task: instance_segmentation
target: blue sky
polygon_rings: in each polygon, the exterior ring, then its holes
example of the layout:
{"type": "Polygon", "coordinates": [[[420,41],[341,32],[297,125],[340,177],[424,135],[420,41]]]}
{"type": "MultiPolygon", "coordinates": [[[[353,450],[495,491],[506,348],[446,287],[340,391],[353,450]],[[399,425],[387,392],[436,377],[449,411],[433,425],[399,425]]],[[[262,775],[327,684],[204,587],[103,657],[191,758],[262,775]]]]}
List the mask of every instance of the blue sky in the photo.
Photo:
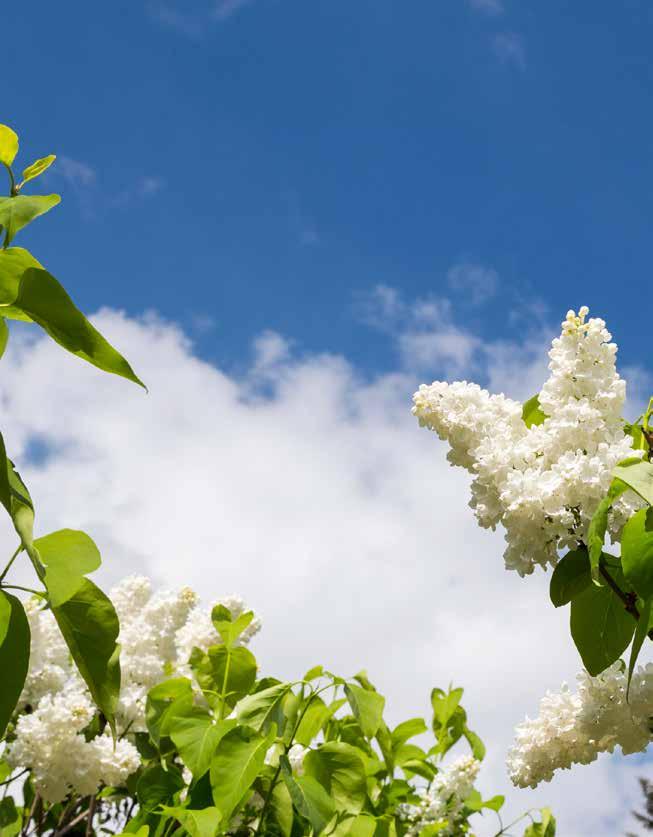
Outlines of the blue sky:
{"type": "Polygon", "coordinates": [[[29,246],[69,288],[85,310],[109,303],[137,314],[149,306],[195,330],[200,352],[224,363],[240,363],[252,335],[267,327],[280,331],[308,351],[338,350],[375,372],[393,363],[392,346],[383,334],[360,328],[356,300],[380,282],[398,288],[408,298],[446,294],[469,327],[488,338],[520,330],[531,306],[543,303],[555,323],[568,307],[588,303],[594,313],[607,313],[628,364],[646,349],[648,306],[644,297],[650,258],[650,219],[653,214],[651,127],[653,10],[645,0],[623,2],[519,4],[511,0],[243,0],[89,3],[69,1],[64,4],[11,4],[3,13],[5,62],[13,70],[3,92],[3,120],[22,134],[23,159],[55,151],[61,158],[47,185],[63,194],[64,204],[15,242],[29,246]],[[447,271],[460,262],[496,271],[496,293],[479,309],[448,284],[447,271]]]}

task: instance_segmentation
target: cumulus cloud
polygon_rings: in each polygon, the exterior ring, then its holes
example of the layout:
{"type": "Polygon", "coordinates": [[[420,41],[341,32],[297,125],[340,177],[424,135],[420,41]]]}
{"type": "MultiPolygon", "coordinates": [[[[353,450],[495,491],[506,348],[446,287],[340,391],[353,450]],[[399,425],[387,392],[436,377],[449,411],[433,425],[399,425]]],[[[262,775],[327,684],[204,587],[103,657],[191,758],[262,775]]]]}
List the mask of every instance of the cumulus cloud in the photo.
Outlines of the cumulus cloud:
{"type": "MultiPolygon", "coordinates": [[[[444,448],[434,435],[418,428],[410,413],[410,396],[418,381],[406,367],[368,380],[348,359],[332,354],[297,356],[284,336],[268,332],[254,340],[252,367],[237,376],[199,359],[180,328],[151,316],[136,320],[105,310],[94,321],[124,351],[148,385],[150,394],[84,365],[47,341],[12,337],[0,385],[7,447],[20,463],[38,507],[38,534],[66,526],[85,529],[97,540],[105,560],[98,579],[106,588],[127,573],[147,572],[163,585],[191,584],[206,598],[237,591],[264,617],[264,629],[254,648],[266,672],[293,679],[318,662],[347,675],[365,667],[386,697],[391,721],[429,712],[429,689],[452,682],[463,685],[471,722],[488,744],[489,755],[479,783],[486,793],[508,792],[508,813],[547,803],[555,808],[565,837],[618,834],[637,794],[636,767],[608,758],[559,776],[535,792],[510,790],[503,762],[515,725],[527,712],[534,713],[545,689],[573,676],[580,663],[568,637],[567,614],[548,605],[546,574],[523,580],[502,569],[502,535],[479,530],[468,507],[468,477],[446,465],[444,448]],[[40,456],[27,458],[36,444],[40,456]]],[[[541,371],[518,346],[486,345],[477,349],[494,367],[494,383],[510,391],[533,393],[542,383],[541,371]]],[[[387,288],[380,296],[389,312],[407,317],[408,325],[453,320],[452,311],[432,301],[411,305],[387,288]]],[[[496,833],[496,821],[487,816],[479,835],[496,833]]],[[[9,555],[13,544],[5,526],[2,544],[9,555]]],[[[434,356],[446,367],[451,353],[437,351],[434,356]]],[[[459,338],[474,339],[458,326],[459,338]]]]}

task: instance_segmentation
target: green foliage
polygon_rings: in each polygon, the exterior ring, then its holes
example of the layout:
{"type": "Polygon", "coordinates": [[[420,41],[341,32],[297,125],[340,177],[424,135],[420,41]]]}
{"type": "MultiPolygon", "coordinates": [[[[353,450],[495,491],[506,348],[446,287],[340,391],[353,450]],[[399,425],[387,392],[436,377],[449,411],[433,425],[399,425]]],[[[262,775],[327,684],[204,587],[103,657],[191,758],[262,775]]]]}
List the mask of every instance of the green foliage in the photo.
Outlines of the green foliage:
{"type": "Polygon", "coordinates": [[[326,743],[319,748],[309,752],[304,760],[305,776],[312,776],[327,791],[337,810],[349,813],[360,813],[367,801],[367,788],[365,763],[359,749],[346,743],[334,741],[326,743]]]}
{"type": "Polygon", "coordinates": [[[0,670],[2,674],[2,688],[0,688],[0,736],[4,734],[22,690],[28,668],[30,652],[30,631],[25,612],[21,603],[16,597],[4,591],[0,591],[0,670]]]}
{"type": "MultiPolygon", "coordinates": [[[[15,560],[23,553],[28,557],[73,657],[99,708],[112,726],[120,681],[117,644],[118,622],[112,605],[103,593],[84,576],[100,565],[100,555],[92,540],[83,533],[65,529],[34,540],[35,510],[30,494],[6,451],[4,440],[0,434],[0,501],[7,512],[20,539],[20,545],[0,575],[0,591],[4,621],[0,626],[3,643],[0,651],[13,660],[0,701],[0,720],[3,730],[10,719],[23,686],[29,652],[29,632],[21,604],[1,588],[9,586],[5,580],[15,560]],[[11,614],[7,609],[7,602],[11,602],[11,614]]],[[[12,168],[19,149],[18,135],[8,126],[0,124],[0,160],[9,177],[9,194],[0,198],[0,232],[4,233],[0,257],[0,358],[4,352],[9,336],[8,320],[14,319],[36,324],[59,345],[102,370],[119,375],[143,386],[126,359],[112,347],[74,304],[61,284],[24,248],[9,246],[17,233],[61,202],[59,195],[23,195],[22,189],[46,171],[57,158],[51,154],[38,159],[24,169],[19,184],[12,168]]]]}
{"type": "Polygon", "coordinates": [[[636,493],[649,504],[653,504],[653,463],[638,459],[632,459],[621,463],[614,469],[613,474],[616,479],[620,480],[636,493]]]}
{"type": "Polygon", "coordinates": [[[243,726],[238,726],[228,732],[219,742],[211,762],[210,775],[213,798],[216,806],[222,814],[222,821],[226,826],[234,812],[245,799],[263,766],[266,754],[276,736],[276,729],[272,728],[266,737],[250,728],[243,726]]]}
{"type": "Polygon", "coordinates": [[[212,706],[221,706],[223,718],[234,707],[239,700],[248,694],[255,681],[257,672],[255,658],[247,648],[240,646],[234,647],[219,645],[211,647],[207,654],[197,654],[191,661],[198,681],[202,688],[207,699],[212,706]]]}
{"type": "Polygon", "coordinates": [[[118,618],[111,602],[99,588],[88,579],[84,578],[76,593],[59,606],[52,608],[53,613],[74,660],[95,702],[108,721],[113,726],[120,685],[119,647],[117,641],[119,630],[118,618]]]}
{"type": "MultiPolygon", "coordinates": [[[[625,610],[623,602],[610,587],[590,585],[571,601],[571,613],[570,624],[572,637],[586,668],[591,675],[597,675],[619,658],[629,645],[635,630],[635,621],[632,615],[625,610]]],[[[615,583],[623,589],[625,586],[623,574],[619,569],[611,570],[615,583]]]]}
{"type": "Polygon", "coordinates": [[[628,693],[635,666],[644,641],[648,633],[651,629],[652,605],[653,600],[649,598],[644,603],[642,608],[639,613],[639,618],[635,632],[631,651],[628,669],[628,693]]]}
{"type": "Polygon", "coordinates": [[[543,808],[540,812],[540,822],[534,822],[525,829],[524,837],[555,837],[556,831],[556,822],[549,808],[543,808]]]}
{"type": "Polygon", "coordinates": [[[355,684],[346,684],[345,693],[353,713],[359,723],[364,736],[372,738],[376,735],[382,720],[385,703],[385,699],[375,691],[369,690],[355,684]]]}
{"type": "Polygon", "coordinates": [[[5,231],[5,239],[4,246],[8,247],[16,234],[35,219],[59,204],[61,199],[59,195],[52,194],[45,196],[29,196],[19,195],[7,197],[0,197],[0,225],[5,231]]]}
{"type": "Polygon", "coordinates": [[[281,762],[284,780],[297,813],[307,820],[316,836],[322,833],[327,825],[334,817],[336,813],[335,805],[327,790],[315,779],[310,776],[294,778],[287,757],[283,756],[281,762]]]}
{"type": "Polygon", "coordinates": [[[71,598],[82,586],[85,575],[99,568],[101,561],[100,553],[92,539],[84,532],[67,529],[63,529],[35,540],[34,545],[45,568],[44,583],[48,591],[50,604],[54,607],[58,607],[71,598]]]}
{"type": "Polygon", "coordinates": [[[623,529],[621,542],[622,552],[621,559],[624,576],[637,593],[639,597],[645,600],[653,597],[653,510],[649,507],[638,511],[628,520],[623,529]]]}
{"type": "Polygon", "coordinates": [[[39,176],[47,170],[56,160],[56,155],[47,155],[46,157],[37,159],[35,162],[23,170],[22,181],[18,187],[19,190],[28,182],[39,176]]]}
{"type": "Polygon", "coordinates": [[[0,125],[0,163],[2,163],[7,167],[11,167],[18,152],[19,142],[17,134],[8,126],[4,125],[0,125]]]}
{"type": "Polygon", "coordinates": [[[550,586],[550,598],[555,607],[560,607],[567,604],[586,589],[591,583],[590,563],[587,549],[581,548],[569,552],[559,561],[552,575],[550,586]]]}
{"type": "Polygon", "coordinates": [[[604,545],[608,522],[608,514],[613,504],[618,497],[627,490],[628,486],[624,480],[614,479],[606,496],[601,502],[592,518],[588,531],[587,546],[589,553],[592,579],[597,583],[599,578],[599,563],[604,545]]]}
{"type": "Polygon", "coordinates": [[[538,395],[535,395],[523,404],[522,413],[522,419],[528,428],[542,424],[547,418],[541,408],[538,395]]]}

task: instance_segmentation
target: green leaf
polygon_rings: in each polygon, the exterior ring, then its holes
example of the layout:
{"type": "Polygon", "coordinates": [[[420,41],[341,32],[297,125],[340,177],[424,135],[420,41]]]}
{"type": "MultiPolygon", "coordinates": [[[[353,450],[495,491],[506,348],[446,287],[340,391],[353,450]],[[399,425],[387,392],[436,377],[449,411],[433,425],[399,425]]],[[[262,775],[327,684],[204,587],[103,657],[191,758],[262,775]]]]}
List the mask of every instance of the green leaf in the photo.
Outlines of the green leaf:
{"type": "Polygon", "coordinates": [[[169,711],[170,716],[166,724],[167,732],[177,748],[180,756],[188,769],[192,772],[194,779],[200,778],[209,768],[217,747],[221,739],[234,725],[234,721],[227,721],[220,723],[215,723],[211,715],[205,710],[197,706],[184,707],[177,714],[174,704],[169,711]]]}
{"type": "Polygon", "coordinates": [[[6,233],[5,247],[9,245],[17,233],[35,219],[47,212],[59,203],[61,199],[59,195],[53,194],[47,196],[35,195],[17,195],[9,197],[0,197],[0,226],[4,228],[6,233]]]}
{"type": "Polygon", "coordinates": [[[641,426],[637,424],[624,424],[624,433],[631,436],[633,441],[631,446],[635,450],[644,450],[647,454],[649,450],[649,446],[641,426]]]}
{"type": "Polygon", "coordinates": [[[33,536],[34,514],[33,506],[30,494],[11,461],[7,456],[3,438],[0,433],[0,501],[10,516],[23,545],[33,554],[33,536]]]}
{"type": "Polygon", "coordinates": [[[2,687],[0,691],[0,736],[4,735],[8,723],[12,716],[21,694],[29,666],[30,648],[30,627],[23,607],[18,598],[0,590],[0,632],[3,636],[0,646],[0,670],[2,674],[2,687]]]}
{"type": "Polygon", "coordinates": [[[479,736],[465,725],[463,730],[463,734],[471,748],[473,757],[478,761],[482,761],[484,759],[486,752],[486,748],[483,742],[479,736]]]}
{"type": "Polygon", "coordinates": [[[555,837],[556,831],[556,822],[548,808],[543,808],[541,811],[541,822],[532,824],[525,829],[523,837],[555,837]]]}
{"type": "Polygon", "coordinates": [[[52,611],[73,658],[95,702],[114,730],[115,726],[114,716],[120,689],[119,647],[117,641],[119,630],[118,617],[110,600],[93,582],[85,578],[76,593],[59,607],[52,607],[52,611]]]}
{"type": "Polygon", "coordinates": [[[541,425],[547,417],[541,409],[538,395],[535,395],[523,404],[522,413],[522,417],[524,422],[528,428],[537,425],[541,425]]]}
{"type": "Polygon", "coordinates": [[[625,461],[616,466],[613,472],[614,477],[621,480],[647,502],[653,505],[653,463],[638,459],[633,459],[625,461]]]}
{"type": "Polygon", "coordinates": [[[354,747],[342,742],[329,742],[307,753],[303,762],[305,776],[313,776],[327,792],[335,804],[337,810],[357,814],[362,810],[367,800],[367,781],[364,763],[361,752],[354,747]]]}
{"type": "Polygon", "coordinates": [[[587,545],[589,554],[591,577],[595,583],[599,583],[599,563],[604,544],[608,521],[608,514],[615,500],[629,488],[625,482],[619,479],[614,479],[611,484],[607,495],[599,504],[590,522],[587,538],[587,545]]]}
{"type": "Polygon", "coordinates": [[[645,600],[653,597],[653,510],[649,507],[638,511],[628,520],[623,529],[621,539],[621,559],[623,571],[626,578],[640,597],[645,600]]]}
{"type": "Polygon", "coordinates": [[[320,677],[324,674],[324,667],[321,665],[317,665],[308,670],[304,676],[302,680],[309,682],[320,677]]]}
{"type": "Polygon", "coordinates": [[[364,735],[368,738],[373,738],[376,734],[382,721],[385,704],[385,698],[378,693],[353,684],[346,684],[344,688],[346,696],[353,713],[357,720],[364,735]]]}
{"type": "Polygon", "coordinates": [[[166,771],[160,764],[153,764],[146,767],[137,782],[136,793],[139,803],[145,811],[153,811],[161,805],[172,801],[175,794],[186,786],[179,770],[171,765],[166,771]]]}
{"type": "Polygon", "coordinates": [[[392,744],[395,748],[414,737],[428,731],[428,728],[423,718],[414,718],[401,723],[392,731],[391,736],[392,744]]]}
{"type": "Polygon", "coordinates": [[[355,816],[350,816],[341,820],[334,829],[328,831],[330,837],[386,837],[387,833],[383,828],[384,821],[368,814],[360,814],[355,816]]]}
{"type": "Polygon", "coordinates": [[[315,738],[331,715],[329,709],[324,702],[319,696],[311,696],[309,704],[305,711],[294,738],[296,742],[306,747],[310,745],[311,741],[315,738]]]}
{"type": "Polygon", "coordinates": [[[240,700],[236,706],[236,716],[239,723],[250,727],[258,731],[266,732],[274,721],[279,727],[278,712],[282,700],[288,693],[291,687],[290,683],[281,683],[247,696],[240,700]]]}
{"type": "Polygon", "coordinates": [[[649,598],[640,610],[640,617],[637,623],[632,646],[628,669],[627,700],[628,700],[630,685],[637,659],[644,641],[651,626],[652,605],[653,599],[649,598]]]}
{"type": "Polygon", "coordinates": [[[192,682],[187,678],[180,677],[166,680],[156,685],[149,690],[146,701],[145,718],[148,731],[154,743],[159,746],[161,738],[168,734],[165,728],[166,715],[168,711],[175,703],[190,707],[193,703],[192,682]]]}
{"type": "Polygon", "coordinates": [[[24,169],[22,177],[23,177],[20,188],[26,183],[39,176],[49,168],[53,164],[56,159],[56,155],[50,155],[38,159],[28,167],[24,169]]]}
{"type": "Polygon", "coordinates": [[[0,162],[8,166],[12,165],[18,151],[19,143],[17,134],[8,126],[0,124],[0,162]]]}
{"type": "Polygon", "coordinates": [[[100,553],[92,539],[85,532],[68,529],[62,529],[35,540],[34,544],[46,569],[44,581],[52,607],[58,607],[73,596],[81,586],[85,575],[99,568],[101,561],[100,553]]]}
{"type": "Polygon", "coordinates": [[[300,814],[308,820],[312,827],[315,837],[319,835],[333,818],[336,812],[334,802],[319,782],[311,776],[293,777],[289,761],[286,756],[281,756],[280,763],[282,767],[283,777],[295,807],[300,814]]]}
{"type": "Polygon", "coordinates": [[[248,694],[256,680],[257,668],[255,656],[246,648],[241,646],[233,648],[222,645],[210,647],[208,652],[195,662],[195,671],[198,682],[204,691],[208,701],[213,705],[223,699],[227,707],[232,709],[241,698],[248,694]]]}
{"type": "Polygon", "coordinates": [[[264,764],[266,753],[276,737],[276,729],[272,728],[266,738],[248,727],[238,726],[227,733],[219,743],[210,767],[210,776],[213,798],[216,806],[222,813],[222,824],[228,824],[233,814],[244,800],[264,764]]]}
{"type": "Polygon", "coordinates": [[[591,584],[590,562],[587,550],[582,548],[569,552],[560,559],[553,572],[550,584],[550,598],[556,608],[567,604],[591,584]]]}
{"type": "Polygon", "coordinates": [[[4,354],[8,343],[9,337],[9,329],[5,318],[0,316],[0,359],[4,354]]]}
{"type": "Polygon", "coordinates": [[[74,304],[61,284],[46,270],[32,267],[27,269],[22,275],[17,295],[12,305],[26,314],[46,331],[53,340],[73,354],[85,360],[103,371],[121,376],[145,387],[124,357],[117,352],[74,304]]]}
{"type": "Polygon", "coordinates": [[[194,810],[181,807],[171,807],[163,806],[162,810],[165,815],[172,817],[178,821],[186,832],[192,837],[214,837],[217,833],[222,814],[217,808],[213,806],[199,810],[194,810]]]}
{"type": "Polygon", "coordinates": [[[212,621],[215,628],[226,646],[231,647],[235,644],[242,633],[250,624],[254,617],[254,613],[250,611],[241,614],[234,620],[232,615],[228,608],[221,604],[217,604],[212,611],[212,621]]]}
{"type": "Polygon", "coordinates": [[[292,799],[285,783],[278,781],[275,785],[270,798],[268,820],[277,825],[283,837],[291,837],[294,817],[292,799]]]}
{"type": "Polygon", "coordinates": [[[15,837],[20,833],[22,826],[22,813],[17,810],[14,800],[10,797],[5,797],[0,802],[0,833],[1,837],[15,837]]]}
{"type": "Polygon", "coordinates": [[[446,693],[441,688],[434,688],[431,693],[431,702],[435,720],[439,726],[446,726],[460,703],[464,692],[462,688],[449,689],[446,693]]]}
{"type": "MultiPolygon", "coordinates": [[[[596,676],[617,660],[629,645],[635,629],[635,620],[625,609],[622,600],[608,587],[600,587],[591,585],[571,601],[571,613],[570,624],[572,637],[587,670],[592,676],[596,676]]],[[[621,570],[611,568],[610,572],[619,588],[624,589],[624,579],[621,570]]]]}

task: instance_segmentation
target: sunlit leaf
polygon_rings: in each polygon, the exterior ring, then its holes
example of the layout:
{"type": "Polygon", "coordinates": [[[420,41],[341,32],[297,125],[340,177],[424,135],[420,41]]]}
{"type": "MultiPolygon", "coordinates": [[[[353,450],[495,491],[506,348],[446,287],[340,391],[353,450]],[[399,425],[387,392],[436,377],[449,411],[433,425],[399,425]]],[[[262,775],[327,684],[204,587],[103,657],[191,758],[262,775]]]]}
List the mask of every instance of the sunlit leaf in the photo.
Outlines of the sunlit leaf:
{"type": "Polygon", "coordinates": [[[6,235],[5,246],[11,243],[16,233],[40,216],[46,213],[60,202],[61,198],[57,193],[45,196],[35,195],[19,195],[8,197],[0,197],[0,226],[4,228],[6,235]]]}
{"type": "Polygon", "coordinates": [[[38,159],[23,171],[21,187],[29,181],[39,176],[51,166],[56,159],[56,155],[50,155],[38,159]]]}
{"type": "Polygon", "coordinates": [[[19,141],[17,135],[8,125],[0,124],[0,163],[3,163],[7,166],[11,166],[17,154],[19,146],[19,141]]]}
{"type": "Polygon", "coordinates": [[[535,395],[524,403],[522,409],[522,419],[528,428],[541,424],[545,421],[547,417],[541,409],[538,395],[535,395]]]}
{"type": "Polygon", "coordinates": [[[248,727],[238,726],[226,734],[219,743],[210,768],[210,777],[214,803],[222,813],[224,823],[228,823],[232,815],[244,800],[263,765],[267,751],[272,744],[276,735],[276,730],[272,728],[266,738],[248,727]]]}
{"type": "Polygon", "coordinates": [[[304,774],[317,780],[327,792],[338,810],[357,814],[362,810],[367,800],[367,784],[365,768],[361,752],[354,747],[342,742],[328,742],[307,753],[303,761],[304,774]]]}
{"type": "Polygon", "coordinates": [[[68,529],[62,529],[35,540],[34,544],[46,569],[44,580],[52,606],[57,607],[73,596],[81,586],[85,575],[99,568],[101,561],[100,553],[92,539],[84,532],[68,529]]]}

